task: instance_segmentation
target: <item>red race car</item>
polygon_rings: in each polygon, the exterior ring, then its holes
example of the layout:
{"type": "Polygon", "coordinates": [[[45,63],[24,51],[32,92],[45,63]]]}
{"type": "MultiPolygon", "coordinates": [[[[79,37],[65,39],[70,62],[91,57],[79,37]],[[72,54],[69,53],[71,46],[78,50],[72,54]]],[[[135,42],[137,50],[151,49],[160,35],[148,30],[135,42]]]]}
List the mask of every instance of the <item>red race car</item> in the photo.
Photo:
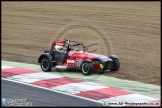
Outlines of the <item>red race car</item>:
{"type": "Polygon", "coordinates": [[[47,72],[51,71],[53,67],[57,70],[64,69],[71,70],[75,70],[80,69],[84,75],[90,75],[93,71],[97,71],[102,72],[105,70],[117,71],[119,69],[120,65],[120,63],[117,56],[116,55],[106,56],[98,54],[93,53],[89,53],[85,51],[85,47],[82,43],[70,40],[69,40],[63,39],[65,40],[58,40],[53,43],[52,44],[50,50],[45,50],[43,54],[42,53],[38,59],[38,63],[40,63],[41,69],[46,72],[47,72]],[[72,48],[75,46],[79,46],[82,45],[83,49],[83,51],[72,48]]]}

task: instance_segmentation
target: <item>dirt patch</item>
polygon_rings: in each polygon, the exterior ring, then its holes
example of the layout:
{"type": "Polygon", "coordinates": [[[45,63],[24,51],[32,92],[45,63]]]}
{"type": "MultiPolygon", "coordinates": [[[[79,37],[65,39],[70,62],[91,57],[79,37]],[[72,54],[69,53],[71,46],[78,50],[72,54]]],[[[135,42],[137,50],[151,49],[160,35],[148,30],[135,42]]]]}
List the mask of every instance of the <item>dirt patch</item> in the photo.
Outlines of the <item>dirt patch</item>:
{"type": "MultiPolygon", "coordinates": [[[[160,9],[160,2],[7,2],[3,1],[2,4],[2,38],[2,60],[14,61],[28,63],[32,63],[37,64],[37,60],[39,56],[44,50],[48,49],[53,41],[60,32],[70,24],[85,24],[93,26],[97,28],[103,32],[106,38],[111,44],[111,50],[110,54],[118,55],[121,63],[121,67],[119,71],[114,73],[112,72],[107,72],[103,74],[106,75],[115,77],[125,79],[133,80],[152,84],[161,85],[160,68],[160,16],[161,18],[160,9]]],[[[94,43],[98,43],[97,49],[97,53],[107,55],[103,41],[96,32],[89,29],[84,28],[76,29],[78,28],[70,30],[61,37],[62,38],[66,37],[68,39],[79,41],[87,45],[94,43]]]]}

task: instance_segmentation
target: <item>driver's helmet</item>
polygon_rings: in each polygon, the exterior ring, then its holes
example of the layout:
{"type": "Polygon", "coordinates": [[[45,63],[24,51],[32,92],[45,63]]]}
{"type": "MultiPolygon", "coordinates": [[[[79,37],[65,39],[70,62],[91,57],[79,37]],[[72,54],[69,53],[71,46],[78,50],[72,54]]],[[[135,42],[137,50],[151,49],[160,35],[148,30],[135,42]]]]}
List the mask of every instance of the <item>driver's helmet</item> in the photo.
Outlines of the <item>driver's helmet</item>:
{"type": "Polygon", "coordinates": [[[61,53],[65,52],[63,50],[63,46],[57,45],[55,45],[55,50],[61,53]]]}

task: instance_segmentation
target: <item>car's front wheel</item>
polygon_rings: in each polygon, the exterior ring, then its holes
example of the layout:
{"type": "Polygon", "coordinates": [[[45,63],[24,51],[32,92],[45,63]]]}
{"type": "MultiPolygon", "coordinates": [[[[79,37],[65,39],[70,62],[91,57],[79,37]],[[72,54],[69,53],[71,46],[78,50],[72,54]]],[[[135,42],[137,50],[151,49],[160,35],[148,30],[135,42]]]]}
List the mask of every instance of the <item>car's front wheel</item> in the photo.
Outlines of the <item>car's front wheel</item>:
{"type": "Polygon", "coordinates": [[[84,75],[91,75],[91,74],[93,71],[93,67],[92,63],[86,63],[86,62],[82,64],[81,69],[81,70],[84,75]]]}
{"type": "Polygon", "coordinates": [[[110,58],[113,60],[113,64],[111,68],[109,69],[112,71],[117,71],[120,67],[120,63],[118,59],[119,58],[110,58]]]}
{"type": "Polygon", "coordinates": [[[43,71],[48,72],[52,70],[52,67],[51,67],[49,59],[45,57],[46,58],[42,58],[40,64],[41,68],[43,71]]]}

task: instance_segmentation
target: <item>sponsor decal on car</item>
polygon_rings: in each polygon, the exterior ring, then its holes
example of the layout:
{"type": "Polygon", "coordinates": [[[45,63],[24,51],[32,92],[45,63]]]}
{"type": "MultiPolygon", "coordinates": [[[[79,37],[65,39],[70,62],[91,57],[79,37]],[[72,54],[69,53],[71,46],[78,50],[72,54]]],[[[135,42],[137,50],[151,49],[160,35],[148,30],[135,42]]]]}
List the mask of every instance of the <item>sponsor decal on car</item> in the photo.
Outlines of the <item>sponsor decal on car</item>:
{"type": "Polygon", "coordinates": [[[75,61],[73,60],[67,60],[67,63],[75,63],[75,61]]]}

